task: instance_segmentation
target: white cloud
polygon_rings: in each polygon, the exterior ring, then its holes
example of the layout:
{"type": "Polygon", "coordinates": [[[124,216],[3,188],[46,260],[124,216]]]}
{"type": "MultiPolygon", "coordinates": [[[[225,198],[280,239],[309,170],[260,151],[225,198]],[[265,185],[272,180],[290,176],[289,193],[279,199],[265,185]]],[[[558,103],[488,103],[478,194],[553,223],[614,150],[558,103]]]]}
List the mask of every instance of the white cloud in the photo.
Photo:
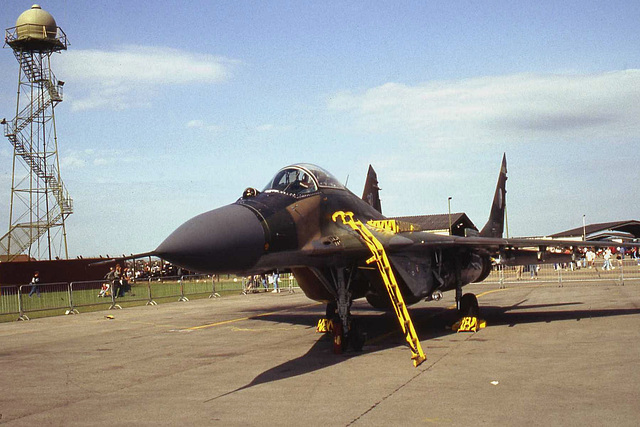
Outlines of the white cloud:
{"type": "Polygon", "coordinates": [[[221,126],[208,124],[203,121],[204,120],[194,119],[186,123],[186,128],[191,129],[199,129],[211,132],[217,132],[221,130],[221,126]]]}
{"type": "Polygon", "coordinates": [[[207,54],[198,54],[171,48],[129,45],[110,50],[70,50],[60,57],[56,69],[59,77],[74,82],[74,88],[66,91],[73,110],[104,109],[119,110],[149,105],[155,91],[161,86],[183,85],[208,83],[214,84],[223,82],[231,78],[231,70],[239,61],[207,54]]]}
{"type": "Polygon", "coordinates": [[[124,163],[130,163],[138,161],[140,156],[135,153],[130,151],[114,150],[104,150],[86,149],[84,150],[72,150],[60,157],[61,167],[62,171],[82,169],[88,165],[99,166],[105,166],[124,163]]]}
{"type": "Polygon", "coordinates": [[[272,124],[264,124],[256,127],[256,130],[263,132],[266,132],[271,131],[274,129],[274,125],[272,124]]]}
{"type": "Polygon", "coordinates": [[[66,170],[83,168],[87,162],[82,157],[76,153],[72,153],[71,155],[65,156],[60,157],[60,165],[62,170],[66,170]]]}
{"type": "Polygon", "coordinates": [[[377,133],[402,132],[410,140],[437,143],[443,142],[454,143],[530,142],[555,140],[568,141],[636,141],[640,132],[640,70],[626,70],[598,74],[582,75],[577,74],[547,75],[524,74],[482,77],[464,80],[430,82],[414,86],[395,83],[388,83],[359,93],[345,92],[335,95],[329,102],[329,109],[347,114],[347,119],[354,123],[359,131],[377,133]]]}
{"type": "Polygon", "coordinates": [[[186,125],[187,128],[200,128],[204,127],[204,122],[201,120],[190,120],[186,125]]]}

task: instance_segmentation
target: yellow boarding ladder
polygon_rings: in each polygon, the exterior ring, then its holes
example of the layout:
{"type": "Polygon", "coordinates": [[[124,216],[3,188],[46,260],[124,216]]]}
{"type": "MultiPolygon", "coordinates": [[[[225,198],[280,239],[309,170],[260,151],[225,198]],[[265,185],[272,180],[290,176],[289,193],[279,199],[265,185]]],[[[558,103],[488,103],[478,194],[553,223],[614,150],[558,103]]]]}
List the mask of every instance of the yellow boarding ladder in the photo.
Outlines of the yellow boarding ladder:
{"type": "MultiPolygon", "coordinates": [[[[352,212],[337,211],[333,214],[332,218],[335,223],[339,217],[344,224],[349,226],[354,230],[358,232],[367,245],[373,256],[366,261],[369,264],[376,262],[378,269],[385,284],[398,319],[404,334],[412,353],[412,358],[413,362],[416,367],[422,363],[426,358],[421,346],[399,288],[384,248],[380,242],[361,221],[354,219],[352,212]]],[[[386,229],[391,229],[396,228],[387,226],[386,229]]]]}

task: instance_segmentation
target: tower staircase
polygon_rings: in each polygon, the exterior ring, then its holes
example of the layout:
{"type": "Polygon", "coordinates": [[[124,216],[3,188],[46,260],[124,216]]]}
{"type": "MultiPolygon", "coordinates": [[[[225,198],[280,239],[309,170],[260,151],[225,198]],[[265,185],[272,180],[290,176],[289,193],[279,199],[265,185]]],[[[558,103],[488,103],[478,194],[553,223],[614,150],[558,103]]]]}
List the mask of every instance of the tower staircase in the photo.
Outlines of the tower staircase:
{"type": "Polygon", "coordinates": [[[50,154],[33,145],[31,134],[30,125],[39,120],[42,125],[44,121],[44,112],[49,108],[53,109],[62,99],[62,82],[57,81],[53,73],[42,61],[46,56],[39,52],[23,50],[14,50],[14,54],[19,63],[23,74],[28,80],[32,87],[38,87],[37,94],[33,96],[30,103],[23,108],[13,120],[9,121],[3,120],[5,135],[13,146],[15,155],[21,157],[28,169],[44,183],[44,193],[51,193],[56,203],[53,207],[49,206],[46,212],[36,212],[37,218],[23,218],[19,218],[17,222],[10,225],[9,231],[0,238],[0,252],[8,255],[7,260],[11,261],[43,236],[51,226],[60,225],[73,211],[73,202],[60,177],[57,160],[48,164],[47,161],[50,154]],[[25,220],[29,222],[19,222],[25,220]]]}

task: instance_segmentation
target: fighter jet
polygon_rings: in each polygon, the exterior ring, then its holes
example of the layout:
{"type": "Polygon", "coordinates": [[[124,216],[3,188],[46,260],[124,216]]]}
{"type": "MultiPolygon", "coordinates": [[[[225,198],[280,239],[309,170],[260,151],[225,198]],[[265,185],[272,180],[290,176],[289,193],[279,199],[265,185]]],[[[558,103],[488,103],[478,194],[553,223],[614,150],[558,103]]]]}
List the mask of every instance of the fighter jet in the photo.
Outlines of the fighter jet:
{"type": "MultiPolygon", "coordinates": [[[[327,171],[313,164],[295,164],[281,168],[263,189],[247,188],[235,203],[204,213],[189,220],[173,232],[154,252],[158,256],[189,270],[203,273],[248,275],[276,271],[291,271],[307,297],[327,304],[327,317],[336,317],[335,340],[339,347],[349,343],[357,349],[362,347],[362,338],[354,326],[349,308],[354,299],[365,298],[374,308],[385,309],[395,308],[402,326],[408,322],[398,311],[418,301],[440,299],[445,291],[453,290],[460,316],[477,316],[478,304],[475,295],[461,293],[466,284],[483,281],[490,273],[495,261],[511,264],[529,264],[539,262],[557,262],[546,249],[550,246],[565,246],[577,250],[575,242],[503,238],[507,173],[506,155],[500,167],[499,175],[488,221],[480,231],[468,229],[465,236],[435,234],[420,230],[418,226],[389,219],[382,214],[376,173],[370,166],[363,196],[357,197],[327,171]]],[[[589,242],[589,246],[607,246],[611,242],[589,242]]]]}

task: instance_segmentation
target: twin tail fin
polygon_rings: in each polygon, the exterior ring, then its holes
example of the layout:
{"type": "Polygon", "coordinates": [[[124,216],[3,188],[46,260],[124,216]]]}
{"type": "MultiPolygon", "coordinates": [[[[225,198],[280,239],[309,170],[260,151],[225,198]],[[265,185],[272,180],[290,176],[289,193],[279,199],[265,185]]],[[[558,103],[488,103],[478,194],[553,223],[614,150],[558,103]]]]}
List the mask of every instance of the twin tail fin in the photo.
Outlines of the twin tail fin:
{"type": "Polygon", "coordinates": [[[376,172],[370,164],[369,167],[366,180],[362,197],[363,200],[370,205],[379,212],[382,213],[381,207],[381,203],[379,193],[380,189],[378,185],[378,181],[376,172]]]}
{"type": "Polygon", "coordinates": [[[494,196],[489,218],[486,224],[482,229],[479,234],[482,237],[494,237],[499,238],[503,237],[505,215],[506,203],[506,188],[507,174],[506,153],[503,157],[495,193],[494,196]]]}

